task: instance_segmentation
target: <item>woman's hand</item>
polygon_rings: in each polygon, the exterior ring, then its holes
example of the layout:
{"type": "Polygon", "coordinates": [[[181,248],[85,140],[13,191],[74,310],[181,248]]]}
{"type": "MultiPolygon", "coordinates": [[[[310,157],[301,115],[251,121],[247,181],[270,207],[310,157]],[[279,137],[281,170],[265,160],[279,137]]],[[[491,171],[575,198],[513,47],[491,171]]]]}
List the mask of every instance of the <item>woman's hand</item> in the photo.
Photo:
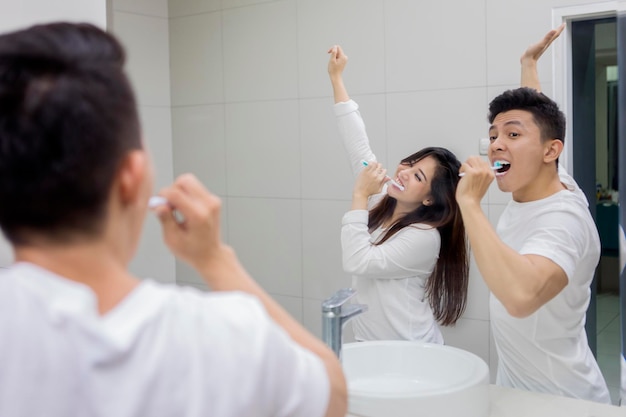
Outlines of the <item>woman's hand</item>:
{"type": "Polygon", "coordinates": [[[369,162],[357,176],[353,191],[352,209],[367,209],[367,201],[370,196],[381,192],[383,186],[387,180],[386,171],[379,162],[369,162]]]}
{"type": "Polygon", "coordinates": [[[347,63],[348,58],[344,53],[342,49],[339,45],[336,45],[329,49],[330,58],[328,65],[328,71],[333,89],[335,103],[350,101],[350,98],[344,84],[342,75],[347,63]]]}
{"type": "Polygon", "coordinates": [[[330,55],[328,66],[328,72],[331,79],[341,78],[343,72],[347,63],[348,59],[347,54],[346,56],[342,49],[339,45],[335,45],[328,50],[328,52],[330,55]]]}

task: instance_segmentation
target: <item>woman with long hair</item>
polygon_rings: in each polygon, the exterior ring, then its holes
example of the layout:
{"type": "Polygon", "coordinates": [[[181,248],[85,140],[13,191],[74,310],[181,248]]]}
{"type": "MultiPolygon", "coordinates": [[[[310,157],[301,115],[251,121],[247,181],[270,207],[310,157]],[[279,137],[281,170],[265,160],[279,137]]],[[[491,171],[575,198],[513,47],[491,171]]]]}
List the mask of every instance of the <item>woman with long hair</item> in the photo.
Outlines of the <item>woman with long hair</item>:
{"type": "Polygon", "coordinates": [[[358,111],[358,106],[349,96],[343,82],[342,74],[348,59],[338,45],[330,49],[328,69],[335,100],[334,109],[340,132],[356,178],[353,192],[351,209],[343,216],[341,238],[344,270],[353,275],[353,286],[357,291],[357,302],[368,305],[368,312],[352,319],[356,340],[417,340],[443,344],[443,338],[438,324],[446,326],[455,324],[466,308],[469,268],[468,244],[460,212],[455,197],[461,163],[451,151],[440,147],[425,148],[401,160],[392,178],[376,159],[370,147],[364,123],[358,111]]]}

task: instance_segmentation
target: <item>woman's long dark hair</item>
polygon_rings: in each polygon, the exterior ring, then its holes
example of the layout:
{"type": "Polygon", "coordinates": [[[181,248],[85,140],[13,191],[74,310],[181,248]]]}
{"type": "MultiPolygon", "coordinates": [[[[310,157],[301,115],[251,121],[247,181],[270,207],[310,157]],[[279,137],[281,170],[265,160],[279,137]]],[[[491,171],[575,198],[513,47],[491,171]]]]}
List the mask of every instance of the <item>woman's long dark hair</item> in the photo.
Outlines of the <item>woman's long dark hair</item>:
{"type": "MultiPolygon", "coordinates": [[[[437,168],[431,184],[431,205],[423,205],[401,217],[388,229],[376,245],[382,244],[403,228],[418,223],[423,223],[437,228],[441,237],[441,244],[439,257],[432,273],[427,282],[425,290],[436,320],[444,326],[453,325],[462,315],[466,307],[469,270],[469,252],[465,230],[460,211],[455,196],[456,189],[459,179],[459,169],[461,164],[453,153],[444,148],[436,147],[427,147],[400,161],[402,165],[412,166],[417,162],[427,157],[433,157],[437,162],[437,168]]],[[[372,231],[378,228],[393,215],[397,200],[387,194],[369,213],[368,228],[372,231]]]]}

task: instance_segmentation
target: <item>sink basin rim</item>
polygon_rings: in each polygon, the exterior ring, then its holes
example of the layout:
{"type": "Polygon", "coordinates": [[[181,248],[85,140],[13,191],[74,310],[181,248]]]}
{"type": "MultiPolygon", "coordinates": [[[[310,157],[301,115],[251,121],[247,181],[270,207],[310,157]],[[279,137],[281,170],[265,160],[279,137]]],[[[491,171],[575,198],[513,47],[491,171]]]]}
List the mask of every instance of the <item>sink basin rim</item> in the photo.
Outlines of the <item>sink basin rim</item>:
{"type": "Polygon", "coordinates": [[[461,379],[445,386],[431,387],[420,387],[413,390],[407,389],[400,392],[384,392],[365,389],[356,389],[349,385],[349,392],[351,397],[356,398],[385,399],[401,399],[409,397],[414,398],[426,397],[430,398],[447,395],[463,390],[471,389],[474,387],[489,384],[489,369],[486,363],[478,356],[470,352],[455,347],[430,343],[414,341],[368,341],[343,344],[344,359],[352,349],[366,349],[378,346],[388,346],[392,348],[409,348],[413,346],[419,349],[425,349],[442,350],[454,357],[459,358],[472,364],[473,367],[468,374],[461,379]]]}

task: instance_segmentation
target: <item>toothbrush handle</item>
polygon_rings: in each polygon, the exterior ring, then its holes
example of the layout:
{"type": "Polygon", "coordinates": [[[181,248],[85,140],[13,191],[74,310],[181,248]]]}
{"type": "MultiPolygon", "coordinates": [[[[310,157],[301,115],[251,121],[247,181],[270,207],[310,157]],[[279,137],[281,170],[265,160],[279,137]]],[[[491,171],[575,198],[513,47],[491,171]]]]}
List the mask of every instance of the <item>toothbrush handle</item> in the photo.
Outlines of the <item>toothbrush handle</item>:
{"type": "MultiPolygon", "coordinates": [[[[490,168],[495,171],[501,168],[502,167],[491,166],[490,168]]],[[[458,176],[461,177],[465,176],[466,173],[464,172],[460,173],[459,172],[458,176]]]]}

